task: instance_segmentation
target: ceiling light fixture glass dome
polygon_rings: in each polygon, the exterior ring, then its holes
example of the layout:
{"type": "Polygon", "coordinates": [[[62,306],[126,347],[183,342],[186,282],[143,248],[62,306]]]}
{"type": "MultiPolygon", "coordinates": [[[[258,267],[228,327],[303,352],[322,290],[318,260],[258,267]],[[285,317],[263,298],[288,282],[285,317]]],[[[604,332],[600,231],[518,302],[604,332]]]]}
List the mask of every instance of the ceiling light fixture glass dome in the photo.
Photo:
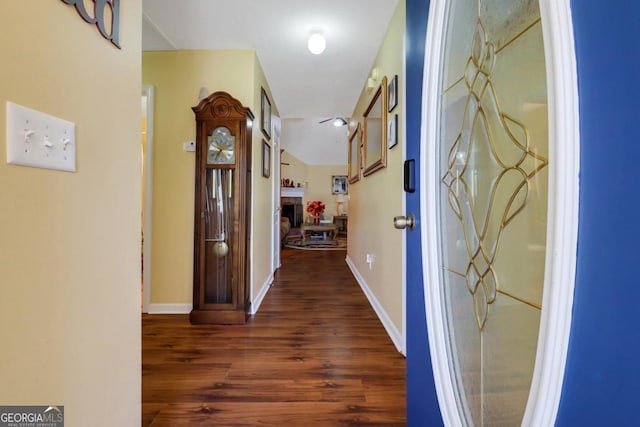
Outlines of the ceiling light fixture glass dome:
{"type": "Polygon", "coordinates": [[[324,51],[326,47],[326,41],[322,33],[316,31],[311,34],[308,41],[308,48],[311,53],[318,55],[324,51]]]}
{"type": "Polygon", "coordinates": [[[340,117],[336,117],[333,121],[333,125],[336,127],[340,127],[345,125],[347,124],[346,120],[340,117]]]}

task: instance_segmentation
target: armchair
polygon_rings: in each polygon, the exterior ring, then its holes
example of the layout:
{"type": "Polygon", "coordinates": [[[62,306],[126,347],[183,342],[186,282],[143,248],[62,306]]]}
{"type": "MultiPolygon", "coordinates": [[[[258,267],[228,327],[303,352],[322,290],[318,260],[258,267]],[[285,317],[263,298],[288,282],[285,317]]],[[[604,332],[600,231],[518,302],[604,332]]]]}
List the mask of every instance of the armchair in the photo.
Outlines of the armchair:
{"type": "Polygon", "coordinates": [[[289,218],[284,216],[281,217],[280,230],[280,234],[281,242],[285,242],[284,241],[289,232],[291,228],[291,224],[289,218]]]}

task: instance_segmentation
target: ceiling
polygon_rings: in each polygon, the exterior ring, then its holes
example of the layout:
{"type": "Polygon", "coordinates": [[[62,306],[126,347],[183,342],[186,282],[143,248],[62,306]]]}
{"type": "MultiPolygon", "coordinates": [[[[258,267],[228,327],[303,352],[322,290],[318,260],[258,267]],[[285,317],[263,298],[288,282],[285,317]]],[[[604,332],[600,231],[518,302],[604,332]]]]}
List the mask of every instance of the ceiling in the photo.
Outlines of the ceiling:
{"type": "MultiPolygon", "coordinates": [[[[282,119],[282,147],[309,164],[347,164],[346,126],[336,129],[330,122],[318,124],[321,119],[337,116],[348,117],[353,110],[366,81],[391,18],[399,0],[181,0],[143,0],[142,51],[185,49],[255,49],[272,93],[272,104],[276,105],[282,119]],[[314,27],[323,30],[327,43],[326,51],[320,55],[313,55],[307,49],[307,39],[314,27]],[[333,150],[320,150],[336,152],[340,158],[319,158],[313,155],[307,156],[305,146],[313,151],[330,144],[333,150]],[[298,129],[303,125],[311,127],[306,134],[298,129]],[[287,133],[287,127],[295,123],[296,131],[287,133]],[[300,134],[309,136],[300,139],[300,134]]],[[[193,88],[195,98],[199,88],[193,88]]]]}

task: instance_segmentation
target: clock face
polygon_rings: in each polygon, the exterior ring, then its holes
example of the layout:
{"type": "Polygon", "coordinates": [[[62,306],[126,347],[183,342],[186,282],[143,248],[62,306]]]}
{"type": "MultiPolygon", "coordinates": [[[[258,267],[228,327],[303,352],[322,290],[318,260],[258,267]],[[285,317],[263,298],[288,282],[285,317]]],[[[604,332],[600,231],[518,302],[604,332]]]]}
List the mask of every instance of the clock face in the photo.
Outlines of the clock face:
{"type": "Polygon", "coordinates": [[[212,134],[207,137],[207,164],[235,164],[235,138],[226,127],[219,127],[213,130],[212,134]]]}

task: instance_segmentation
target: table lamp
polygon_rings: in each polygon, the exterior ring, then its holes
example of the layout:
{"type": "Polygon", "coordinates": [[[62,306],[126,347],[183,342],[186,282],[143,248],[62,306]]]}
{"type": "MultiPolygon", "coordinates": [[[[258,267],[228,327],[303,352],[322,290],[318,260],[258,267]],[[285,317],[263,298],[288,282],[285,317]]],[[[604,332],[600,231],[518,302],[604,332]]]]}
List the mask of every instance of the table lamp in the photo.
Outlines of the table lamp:
{"type": "Polygon", "coordinates": [[[343,194],[338,194],[335,199],[337,206],[337,215],[342,216],[340,215],[345,215],[345,211],[344,204],[347,200],[347,197],[343,194]]]}

